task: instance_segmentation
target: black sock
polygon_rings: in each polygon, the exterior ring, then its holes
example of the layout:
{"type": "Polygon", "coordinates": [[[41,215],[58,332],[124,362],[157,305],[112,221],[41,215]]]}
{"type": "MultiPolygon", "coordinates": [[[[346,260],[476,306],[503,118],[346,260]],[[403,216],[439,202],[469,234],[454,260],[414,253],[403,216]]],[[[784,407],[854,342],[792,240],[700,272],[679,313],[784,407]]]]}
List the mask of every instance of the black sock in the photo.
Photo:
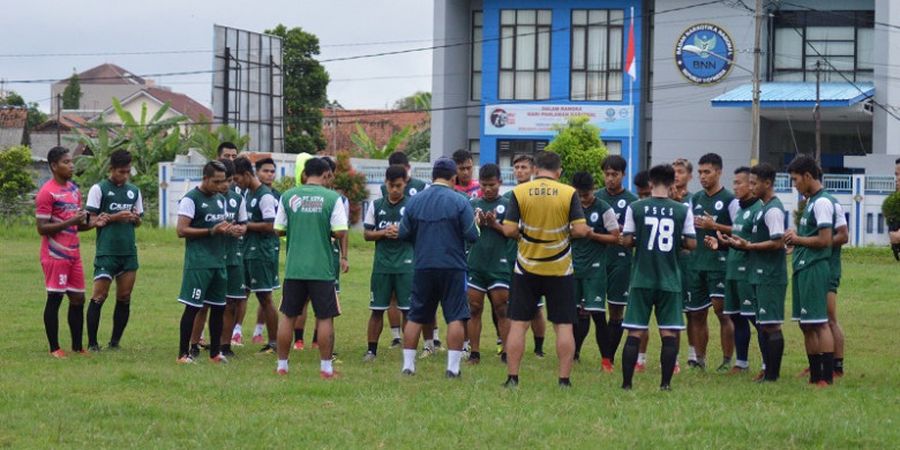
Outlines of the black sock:
{"type": "Polygon", "coordinates": [[[476,359],[480,360],[480,352],[478,351],[472,351],[474,352],[470,352],[470,359],[476,359]]]}
{"type": "Polygon", "coordinates": [[[46,336],[49,344],[50,353],[60,349],[58,336],[59,320],[58,316],[60,307],[63,299],[63,294],[55,292],[48,292],[43,316],[45,327],[46,336]]]}
{"type": "Polygon", "coordinates": [[[369,352],[373,354],[377,354],[377,352],[378,342],[368,342],[368,352],[369,352]]]}
{"type": "Polygon", "coordinates": [[[294,340],[297,341],[303,341],[304,329],[302,328],[296,329],[295,327],[294,332],[294,340]]]}
{"type": "Polygon", "coordinates": [[[614,362],[615,355],[617,351],[623,332],[622,324],[622,320],[610,320],[608,324],[609,331],[610,335],[608,355],[611,362],[614,362]]]}
{"type": "Polygon", "coordinates": [[[595,327],[595,339],[599,349],[602,358],[609,358],[609,355],[605,353],[608,351],[608,346],[609,334],[607,328],[606,318],[604,312],[594,312],[591,314],[595,327]]]}
{"type": "Polygon", "coordinates": [[[68,324],[69,324],[72,341],[72,350],[78,352],[83,350],[83,339],[84,317],[84,305],[82,304],[75,305],[70,302],[68,310],[68,324]]]}
{"type": "Polygon", "coordinates": [[[632,385],[632,380],[634,372],[634,367],[637,361],[640,342],[640,338],[633,336],[627,336],[623,349],[622,358],[623,380],[622,388],[630,388],[632,385]]]}
{"type": "Polygon", "coordinates": [[[768,364],[767,349],[768,345],[767,343],[768,339],[767,335],[761,325],[759,325],[754,319],[753,324],[757,331],[757,340],[763,364],[767,367],[769,363],[768,364]]]}
{"type": "Polygon", "coordinates": [[[766,365],[765,378],[769,381],[776,381],[780,376],[780,371],[784,350],[784,339],[781,330],[780,330],[767,334],[766,351],[766,365]]]}
{"type": "Polygon", "coordinates": [[[534,338],[535,346],[535,352],[543,352],[544,337],[539,337],[535,336],[534,338]]]}
{"type": "Polygon", "coordinates": [[[86,319],[88,338],[88,343],[89,347],[99,345],[97,338],[103,302],[96,299],[91,299],[87,307],[86,319]]]}
{"type": "Polygon", "coordinates": [[[186,305],[180,322],[179,353],[179,358],[186,355],[189,355],[190,343],[194,320],[197,313],[199,312],[200,308],[192,306],[186,305]]]}
{"type": "Polygon", "coordinates": [[[823,380],[829,384],[833,384],[834,364],[834,352],[828,352],[820,355],[821,360],[822,372],[821,376],[823,380]]]}
{"type": "Polygon", "coordinates": [[[574,331],[575,347],[575,354],[580,354],[584,341],[590,330],[591,320],[590,316],[579,314],[576,322],[574,331]]]}
{"type": "Polygon", "coordinates": [[[230,343],[228,344],[222,344],[221,347],[220,351],[223,353],[227,353],[231,352],[231,345],[230,343]]]}
{"type": "Polygon", "coordinates": [[[843,366],[843,358],[834,358],[834,373],[837,374],[842,374],[844,373],[843,366]]]}
{"type": "Polygon", "coordinates": [[[517,375],[508,375],[508,377],[506,383],[508,383],[512,382],[516,384],[520,383],[519,382],[519,376],[517,375]]]}
{"type": "Polygon", "coordinates": [[[749,346],[751,338],[750,326],[748,319],[740,314],[732,314],[730,316],[734,326],[734,335],[736,360],[741,361],[748,361],[749,346]]]}
{"type": "Polygon", "coordinates": [[[216,356],[220,353],[222,332],[223,330],[223,320],[225,305],[211,305],[209,308],[209,330],[210,334],[209,345],[209,354],[211,358],[216,356]]]}
{"type": "Polygon", "coordinates": [[[813,384],[818,382],[821,378],[821,359],[819,354],[808,354],[809,368],[810,376],[809,383],[813,384]]]}
{"type": "Polygon", "coordinates": [[[571,385],[570,378],[566,377],[565,378],[561,377],[558,380],[558,382],[559,386],[563,386],[570,387],[571,385]]]}
{"type": "MultiPolygon", "coordinates": [[[[669,386],[674,372],[674,368],[677,361],[678,350],[677,343],[677,338],[673,336],[662,337],[662,346],[660,355],[661,369],[662,373],[661,382],[661,386],[669,386]]],[[[624,359],[623,355],[623,364],[625,364],[624,359]]]]}
{"type": "Polygon", "coordinates": [[[111,339],[111,343],[118,344],[121,339],[128,322],[130,315],[130,298],[128,299],[118,300],[115,306],[113,320],[113,327],[111,339]]]}

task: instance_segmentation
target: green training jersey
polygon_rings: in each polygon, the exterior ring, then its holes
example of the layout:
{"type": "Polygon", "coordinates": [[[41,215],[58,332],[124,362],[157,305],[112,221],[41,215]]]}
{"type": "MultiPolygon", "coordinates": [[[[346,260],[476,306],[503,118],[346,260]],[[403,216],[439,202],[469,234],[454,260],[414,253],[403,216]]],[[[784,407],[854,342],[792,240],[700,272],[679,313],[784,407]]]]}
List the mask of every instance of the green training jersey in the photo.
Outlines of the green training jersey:
{"type": "MultiPolygon", "coordinates": [[[[429,186],[425,181],[415,178],[410,177],[408,181],[404,191],[404,198],[409,198],[421,192],[429,186]]],[[[386,198],[388,195],[386,186],[382,184],[380,189],[381,189],[382,198],[386,198]]]]}
{"type": "MultiPolygon", "coordinates": [[[[111,215],[123,211],[132,211],[140,216],[144,215],[141,192],[135,185],[128,183],[118,186],[113,183],[108,179],[104,179],[90,188],[87,199],[85,209],[89,212],[96,215],[104,213],[111,215]]],[[[109,222],[106,226],[97,228],[96,251],[96,256],[125,256],[137,254],[135,239],[135,224],[128,222],[109,222]]]]}
{"type": "MultiPolygon", "coordinates": [[[[738,203],[732,193],[724,188],[720,190],[711,196],[702,190],[694,194],[691,199],[692,215],[696,218],[711,215],[717,224],[728,226],[732,225],[733,218],[739,207],[738,203]]],[[[726,267],[727,249],[722,249],[714,251],[702,244],[706,236],[716,237],[716,231],[696,228],[698,246],[693,252],[691,262],[693,270],[699,271],[724,272],[726,267]]]]}
{"type": "MultiPolygon", "coordinates": [[[[583,278],[595,276],[606,277],[607,258],[606,251],[607,245],[588,238],[572,239],[572,247],[574,274],[576,278],[583,278]]],[[[583,207],[587,225],[597,234],[607,234],[620,228],[615,213],[609,204],[596,197],[589,207],[583,207]]]]}
{"type": "MultiPolygon", "coordinates": [[[[786,251],[783,246],[775,250],[767,251],[750,251],[750,273],[749,280],[751,284],[787,284],[786,251]]],[[[778,240],[783,236],[785,228],[785,214],[783,205],[777,197],[773,197],[766,203],[761,203],[760,209],[756,212],[752,226],[750,242],[757,243],[778,240]]]]}
{"type": "MultiPolygon", "coordinates": [[[[756,214],[762,209],[762,202],[757,199],[753,199],[753,201],[746,204],[739,204],[740,207],[737,212],[733,221],[732,230],[732,235],[749,241],[752,237],[753,224],[756,218],[756,214]]],[[[748,280],[749,255],[746,251],[729,248],[726,261],[726,279],[744,281],[748,280]]]]}
{"type": "MultiPolygon", "coordinates": [[[[244,197],[240,194],[230,189],[225,196],[226,202],[225,211],[225,220],[238,224],[244,224],[248,220],[244,197]]],[[[226,265],[231,266],[241,265],[243,258],[243,236],[237,237],[225,236],[226,256],[226,265]]]]}
{"type": "MultiPolygon", "coordinates": [[[[620,228],[624,225],[626,209],[632,203],[638,200],[637,196],[629,191],[625,190],[617,194],[612,194],[605,188],[596,192],[596,197],[607,203],[613,210],[616,215],[620,228]]],[[[632,262],[632,251],[619,245],[611,245],[607,247],[607,265],[630,265],[632,262]]]]}
{"type": "MultiPolygon", "coordinates": [[[[277,201],[269,188],[261,184],[255,191],[247,190],[245,194],[246,207],[249,223],[274,222],[278,205],[277,201]]],[[[244,238],[244,260],[270,260],[277,259],[279,251],[279,241],[278,236],[272,233],[264,233],[248,230],[244,238]]]]}
{"type": "Polygon", "coordinates": [[[275,229],[285,232],[290,243],[287,249],[285,274],[284,279],[329,281],[336,279],[331,240],[333,232],[347,230],[347,213],[338,193],[319,185],[306,184],[291,189],[283,194],[276,214],[275,229]]]}
{"type": "MultiPolygon", "coordinates": [[[[178,206],[178,215],[192,219],[189,227],[194,228],[208,229],[225,220],[226,214],[225,206],[226,202],[225,197],[217,193],[207,195],[198,188],[194,188],[181,199],[178,206]]],[[[194,238],[185,238],[184,269],[217,269],[226,267],[225,236],[220,234],[194,238]]]]}
{"type": "MultiPolygon", "coordinates": [[[[821,228],[833,228],[835,217],[835,206],[836,200],[828,193],[823,188],[809,198],[806,207],[802,213],[799,226],[796,234],[801,237],[815,237],[821,228]]],[[[793,268],[795,272],[802,270],[821,260],[829,260],[832,255],[832,245],[821,248],[811,248],[797,245],[793,254],[793,268]]]]}
{"type": "MultiPolygon", "coordinates": [[[[511,272],[513,268],[512,264],[514,260],[510,258],[510,254],[515,251],[516,246],[514,240],[507,239],[502,233],[497,230],[481,227],[478,239],[469,249],[467,261],[470,272],[502,272],[506,273],[511,272]]],[[[493,211],[497,223],[501,225],[509,205],[509,200],[499,196],[491,201],[481,198],[475,198],[470,200],[473,210],[479,209],[485,213],[493,211]]]]}
{"type": "MultiPolygon", "coordinates": [[[[411,242],[395,239],[383,238],[375,241],[375,252],[373,262],[373,273],[393,274],[402,273],[412,273],[414,269],[413,262],[414,248],[411,242]]],[[[392,203],[385,197],[374,200],[368,206],[364,222],[365,229],[371,231],[381,231],[392,225],[398,228],[407,203],[409,199],[404,196],[398,203],[392,203]]]]}
{"type": "Polygon", "coordinates": [[[678,293],[682,292],[682,280],[678,260],[678,251],[682,246],[683,238],[694,238],[693,217],[690,210],[681,203],[667,198],[650,197],[633,203],[627,208],[623,234],[633,235],[635,252],[631,283],[631,288],[645,288],[678,293]]]}

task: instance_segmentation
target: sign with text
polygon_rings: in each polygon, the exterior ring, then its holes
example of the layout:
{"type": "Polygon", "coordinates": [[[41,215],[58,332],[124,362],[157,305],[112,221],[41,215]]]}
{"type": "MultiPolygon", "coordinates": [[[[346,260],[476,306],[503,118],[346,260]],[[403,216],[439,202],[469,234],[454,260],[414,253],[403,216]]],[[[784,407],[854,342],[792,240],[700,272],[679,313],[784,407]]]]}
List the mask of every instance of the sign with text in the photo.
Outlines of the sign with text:
{"type": "Polygon", "coordinates": [[[633,116],[633,107],[629,105],[605,105],[553,104],[536,104],[515,103],[511,104],[502,104],[486,105],[484,115],[484,135],[521,136],[544,136],[556,134],[555,127],[565,125],[568,119],[578,116],[588,116],[591,123],[602,129],[601,136],[618,136],[627,137],[633,116]]]}

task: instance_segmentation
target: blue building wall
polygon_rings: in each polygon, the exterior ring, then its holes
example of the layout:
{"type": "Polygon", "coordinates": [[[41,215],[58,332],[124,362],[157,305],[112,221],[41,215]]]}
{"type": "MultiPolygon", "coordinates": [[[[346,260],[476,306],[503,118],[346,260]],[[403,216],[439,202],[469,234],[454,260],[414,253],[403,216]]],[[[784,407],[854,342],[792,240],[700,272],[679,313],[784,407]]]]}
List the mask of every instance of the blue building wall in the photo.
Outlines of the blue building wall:
{"type": "Polygon", "coordinates": [[[484,0],[483,14],[484,22],[482,97],[485,107],[481,108],[480,133],[480,162],[497,162],[497,140],[519,140],[552,139],[554,135],[549,133],[542,137],[514,135],[485,135],[484,114],[492,104],[525,103],[529,104],[622,106],[631,104],[633,108],[631,117],[632,129],[611,129],[602,131],[601,138],[605,141],[620,141],[622,146],[622,155],[628,162],[629,173],[627,179],[629,184],[639,165],[640,106],[642,95],[640,88],[643,64],[642,57],[642,1],[636,0],[484,0]],[[571,9],[622,9],[625,14],[622,48],[623,56],[623,73],[627,62],[625,58],[631,21],[630,7],[634,7],[634,26],[637,79],[631,84],[629,75],[623,74],[623,100],[610,102],[570,101],[571,19],[571,9]],[[550,99],[541,101],[498,100],[500,55],[500,11],[504,9],[552,9],[550,79],[550,99]],[[629,96],[629,85],[634,89],[629,96]]]}

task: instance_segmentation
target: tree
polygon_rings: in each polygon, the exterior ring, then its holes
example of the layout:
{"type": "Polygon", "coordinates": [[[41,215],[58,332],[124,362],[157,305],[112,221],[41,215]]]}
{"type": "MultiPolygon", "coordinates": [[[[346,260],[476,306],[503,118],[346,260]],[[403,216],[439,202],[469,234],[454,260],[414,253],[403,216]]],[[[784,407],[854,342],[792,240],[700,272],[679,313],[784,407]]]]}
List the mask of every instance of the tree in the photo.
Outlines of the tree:
{"type": "Polygon", "coordinates": [[[585,171],[591,173],[598,185],[602,184],[603,174],[600,163],[607,154],[607,150],[600,138],[601,129],[590,123],[589,116],[577,116],[569,119],[566,124],[555,127],[558,132],[557,136],[546,146],[546,150],[559,154],[562,160],[563,171],[561,180],[567,184],[571,182],[572,174],[579,171],[585,171]]]}
{"type": "Polygon", "coordinates": [[[327,88],[329,77],[325,69],[314,57],[320,53],[318,38],[313,34],[303,31],[300,27],[288,28],[280,24],[273,29],[264,31],[265,33],[281,37],[283,49],[283,82],[284,128],[285,152],[296,153],[306,152],[312,154],[325,148],[326,143],[321,131],[322,123],[321,109],[327,105],[327,88]]]}
{"type": "Polygon", "coordinates": [[[5,97],[0,98],[0,105],[5,106],[17,106],[22,107],[27,105],[21,95],[14,91],[8,91],[5,97]]]}
{"type": "Polygon", "coordinates": [[[361,156],[372,159],[387,159],[393,153],[398,150],[399,146],[407,139],[412,131],[411,126],[407,126],[398,132],[393,133],[386,143],[382,146],[378,146],[374,139],[370,137],[359,123],[356,123],[356,131],[350,138],[352,142],[356,145],[361,156]]]}
{"type": "Polygon", "coordinates": [[[27,128],[32,129],[47,120],[47,116],[39,109],[39,105],[34,102],[26,103],[21,95],[14,91],[8,91],[5,97],[0,98],[0,106],[8,106],[27,107],[28,111],[27,116],[27,128]]]}
{"type": "Polygon", "coordinates": [[[432,94],[430,92],[418,91],[416,93],[398,100],[393,104],[393,109],[404,111],[430,111],[431,107],[432,94]]]}
{"type": "Polygon", "coordinates": [[[226,125],[221,125],[213,130],[210,125],[195,125],[190,128],[188,135],[186,147],[189,149],[197,149],[205,157],[209,160],[215,160],[218,156],[217,151],[219,145],[223,142],[231,142],[240,150],[245,150],[250,142],[250,135],[241,136],[240,132],[236,128],[226,125]]]}
{"type": "Polygon", "coordinates": [[[78,75],[73,73],[68,82],[66,87],[63,92],[62,97],[62,108],[65,110],[75,110],[80,109],[80,99],[82,95],[79,78],[78,75]]]}
{"type": "Polygon", "coordinates": [[[32,176],[32,172],[30,168],[32,162],[30,148],[19,145],[0,152],[0,214],[4,217],[17,216],[26,214],[31,204],[24,196],[36,188],[32,176]]]}
{"type": "Polygon", "coordinates": [[[410,161],[422,162],[426,162],[430,160],[430,149],[431,131],[430,126],[425,128],[418,130],[411,135],[408,140],[404,151],[410,161]]]}

